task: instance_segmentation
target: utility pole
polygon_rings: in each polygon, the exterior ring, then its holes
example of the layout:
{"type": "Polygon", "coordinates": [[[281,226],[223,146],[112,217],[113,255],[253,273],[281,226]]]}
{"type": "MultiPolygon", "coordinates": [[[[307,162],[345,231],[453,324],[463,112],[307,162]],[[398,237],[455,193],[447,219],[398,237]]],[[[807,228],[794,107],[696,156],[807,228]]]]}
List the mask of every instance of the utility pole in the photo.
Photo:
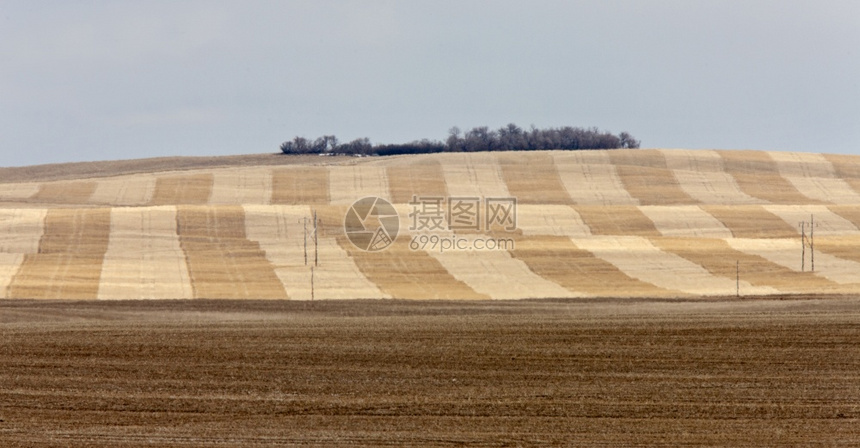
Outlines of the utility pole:
{"type": "Polygon", "coordinates": [[[805,271],[805,258],[807,245],[810,250],[810,258],[811,272],[815,272],[814,255],[814,229],[816,226],[814,219],[814,215],[810,214],[810,222],[803,221],[799,223],[801,231],[801,237],[802,249],[801,254],[802,258],[801,263],[801,272],[805,271]],[[807,224],[809,227],[809,236],[806,235],[806,230],[807,224]]]}
{"type": "Polygon", "coordinates": [[[314,234],[314,266],[318,266],[319,259],[318,252],[318,224],[317,213],[315,209],[313,212],[314,234]]]}
{"type": "Polygon", "coordinates": [[[739,260],[737,260],[736,263],[736,297],[739,297],[739,260]]]}
{"type": "Polygon", "coordinates": [[[806,235],[805,230],[806,222],[800,222],[799,224],[801,228],[801,241],[802,245],[801,262],[801,271],[804,272],[805,270],[805,261],[806,239],[806,235]]]}
{"type": "Polygon", "coordinates": [[[304,240],[304,263],[307,267],[308,263],[307,244],[307,222],[308,218],[304,217],[299,221],[304,223],[304,232],[303,236],[304,240]]]}
{"type": "Polygon", "coordinates": [[[311,266],[311,300],[313,301],[315,298],[314,277],[314,268],[315,267],[311,266]]]}
{"type": "Polygon", "coordinates": [[[810,223],[810,241],[811,263],[811,271],[813,272],[815,271],[814,254],[814,226],[815,228],[814,219],[814,215],[811,214],[810,217],[811,218],[810,223]]]}

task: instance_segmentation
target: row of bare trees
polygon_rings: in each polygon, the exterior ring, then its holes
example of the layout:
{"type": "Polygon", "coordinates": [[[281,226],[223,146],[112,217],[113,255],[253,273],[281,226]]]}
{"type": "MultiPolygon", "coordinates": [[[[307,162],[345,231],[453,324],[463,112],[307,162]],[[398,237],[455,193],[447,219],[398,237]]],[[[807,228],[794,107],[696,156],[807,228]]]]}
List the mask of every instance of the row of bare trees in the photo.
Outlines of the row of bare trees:
{"type": "Polygon", "coordinates": [[[334,135],[321,136],[313,141],[299,136],[280,145],[284,154],[335,154],[358,155],[388,155],[445,152],[453,152],[555,150],[572,150],[638,148],[640,143],[625,131],[617,135],[594,128],[567,127],[540,129],[533,126],[526,131],[513,123],[496,130],[491,130],[487,127],[476,127],[464,133],[457,127],[450,128],[448,137],[444,142],[426,139],[403,144],[372,145],[368,138],[362,138],[341,144],[334,135]]]}

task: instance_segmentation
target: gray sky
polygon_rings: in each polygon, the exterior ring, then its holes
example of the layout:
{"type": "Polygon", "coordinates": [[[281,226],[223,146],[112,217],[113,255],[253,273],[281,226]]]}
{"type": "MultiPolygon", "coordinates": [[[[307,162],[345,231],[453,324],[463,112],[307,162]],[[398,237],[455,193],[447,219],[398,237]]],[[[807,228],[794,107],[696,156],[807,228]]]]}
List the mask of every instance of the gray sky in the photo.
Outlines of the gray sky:
{"type": "Polygon", "coordinates": [[[641,0],[619,1],[446,1],[217,1],[1,1],[0,8],[0,166],[177,155],[212,155],[276,152],[280,143],[297,135],[309,137],[335,133],[342,141],[368,136],[375,143],[403,142],[423,138],[445,139],[449,127],[500,126],[513,122],[523,126],[594,126],[614,132],[629,131],[647,147],[740,148],[860,154],[860,2],[854,0],[774,1],[641,0]]]}

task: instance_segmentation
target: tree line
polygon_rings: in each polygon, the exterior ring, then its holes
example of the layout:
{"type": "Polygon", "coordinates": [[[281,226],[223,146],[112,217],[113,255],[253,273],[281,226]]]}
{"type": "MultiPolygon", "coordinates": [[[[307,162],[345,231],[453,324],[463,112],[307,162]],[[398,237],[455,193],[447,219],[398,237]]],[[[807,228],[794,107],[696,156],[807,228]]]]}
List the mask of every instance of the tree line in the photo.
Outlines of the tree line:
{"type": "Polygon", "coordinates": [[[343,144],[333,135],[325,135],[313,140],[298,136],[281,144],[280,149],[284,154],[326,154],[375,156],[451,152],[557,150],[574,150],[638,148],[641,143],[625,131],[617,135],[594,128],[567,127],[540,129],[533,126],[526,131],[513,123],[492,131],[487,127],[476,127],[463,133],[457,126],[450,129],[447,139],[443,141],[425,139],[401,144],[372,144],[368,138],[360,138],[343,144]]]}

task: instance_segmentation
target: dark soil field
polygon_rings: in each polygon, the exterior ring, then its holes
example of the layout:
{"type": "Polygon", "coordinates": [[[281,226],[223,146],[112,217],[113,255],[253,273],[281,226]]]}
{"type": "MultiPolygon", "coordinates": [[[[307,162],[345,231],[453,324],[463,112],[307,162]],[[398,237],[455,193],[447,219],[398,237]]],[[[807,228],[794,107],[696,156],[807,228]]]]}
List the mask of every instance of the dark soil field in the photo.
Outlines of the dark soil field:
{"type": "Polygon", "coordinates": [[[72,302],[0,301],[0,446],[551,446],[860,446],[860,299],[835,297],[821,299],[793,298],[782,300],[617,300],[464,302],[346,301],[312,303],[283,301],[72,302]]]}

